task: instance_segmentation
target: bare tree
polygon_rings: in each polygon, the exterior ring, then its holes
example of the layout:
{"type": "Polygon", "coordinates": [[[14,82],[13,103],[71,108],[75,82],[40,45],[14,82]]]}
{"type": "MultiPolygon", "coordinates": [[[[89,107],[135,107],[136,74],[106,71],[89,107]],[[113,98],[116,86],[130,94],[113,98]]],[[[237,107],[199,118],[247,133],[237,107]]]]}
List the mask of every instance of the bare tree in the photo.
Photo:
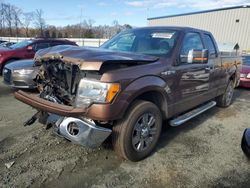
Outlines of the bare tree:
{"type": "Polygon", "coordinates": [[[5,19],[8,29],[9,35],[12,36],[12,28],[13,17],[12,13],[13,13],[12,7],[13,9],[12,5],[8,4],[3,4],[3,12],[4,10],[5,19]]]}
{"type": "Polygon", "coordinates": [[[23,20],[23,24],[25,31],[26,38],[27,37],[29,37],[29,29],[30,25],[33,20],[34,16],[34,12],[26,12],[28,13],[24,13],[23,16],[24,16],[23,20]]]}
{"type": "Polygon", "coordinates": [[[36,9],[34,17],[35,18],[35,22],[34,23],[36,26],[40,31],[40,36],[43,37],[44,35],[44,30],[46,26],[45,19],[43,17],[43,10],[41,9],[36,9]]]}
{"type": "Polygon", "coordinates": [[[1,3],[0,8],[0,34],[3,35],[3,30],[5,27],[5,16],[4,5],[5,4],[1,3]]]}
{"type": "Polygon", "coordinates": [[[13,6],[12,9],[13,20],[15,28],[16,33],[16,37],[18,37],[19,33],[19,26],[22,24],[21,21],[20,17],[22,13],[22,10],[20,8],[16,7],[13,6]]]}

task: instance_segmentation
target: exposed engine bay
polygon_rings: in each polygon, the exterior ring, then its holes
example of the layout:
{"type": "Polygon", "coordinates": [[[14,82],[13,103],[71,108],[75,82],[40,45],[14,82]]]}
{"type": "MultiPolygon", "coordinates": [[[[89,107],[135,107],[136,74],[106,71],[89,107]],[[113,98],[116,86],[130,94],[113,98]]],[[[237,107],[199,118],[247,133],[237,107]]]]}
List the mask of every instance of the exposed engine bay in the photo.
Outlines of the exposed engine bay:
{"type": "MultiPolygon", "coordinates": [[[[80,70],[78,65],[72,64],[67,64],[61,61],[45,61],[47,62],[43,62],[40,68],[39,73],[36,78],[35,80],[38,85],[38,89],[40,93],[40,97],[49,101],[56,103],[72,106],[74,105],[77,92],[78,86],[79,83],[82,78],[86,77],[86,72],[80,70]]],[[[94,74],[97,79],[99,77],[97,73],[92,73],[92,77],[94,74]]]]}

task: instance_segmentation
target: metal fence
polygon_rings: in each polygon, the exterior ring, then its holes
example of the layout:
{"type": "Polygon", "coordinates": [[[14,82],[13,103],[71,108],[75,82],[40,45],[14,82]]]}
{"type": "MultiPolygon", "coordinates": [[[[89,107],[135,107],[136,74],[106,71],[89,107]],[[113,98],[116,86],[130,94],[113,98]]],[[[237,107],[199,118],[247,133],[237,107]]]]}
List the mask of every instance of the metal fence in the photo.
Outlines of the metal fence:
{"type": "MultiPolygon", "coordinates": [[[[62,38],[65,39],[75,42],[80,46],[85,46],[98,47],[108,40],[109,39],[105,39],[89,38],[62,38]]],[[[23,40],[29,39],[31,38],[19,37],[0,37],[0,40],[3,40],[11,42],[19,42],[23,40]]]]}

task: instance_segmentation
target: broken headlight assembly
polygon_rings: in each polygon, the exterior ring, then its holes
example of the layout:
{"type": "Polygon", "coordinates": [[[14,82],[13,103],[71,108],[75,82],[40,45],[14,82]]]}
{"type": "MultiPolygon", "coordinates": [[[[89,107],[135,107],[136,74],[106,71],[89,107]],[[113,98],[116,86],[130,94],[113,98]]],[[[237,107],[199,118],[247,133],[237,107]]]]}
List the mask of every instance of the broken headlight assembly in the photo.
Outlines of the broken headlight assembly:
{"type": "Polygon", "coordinates": [[[81,79],[80,83],[79,83],[77,95],[75,103],[76,108],[77,107],[87,107],[93,103],[108,103],[112,102],[112,101],[119,91],[120,89],[120,85],[117,83],[104,83],[97,81],[89,80],[85,79],[81,79]]]}

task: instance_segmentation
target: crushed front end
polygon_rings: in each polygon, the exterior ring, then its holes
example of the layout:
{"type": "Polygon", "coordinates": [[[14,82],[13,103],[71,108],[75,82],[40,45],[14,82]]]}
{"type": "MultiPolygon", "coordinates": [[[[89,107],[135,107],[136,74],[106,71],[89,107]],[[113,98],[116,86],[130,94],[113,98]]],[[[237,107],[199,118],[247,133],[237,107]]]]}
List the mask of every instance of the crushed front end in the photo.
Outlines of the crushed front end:
{"type": "Polygon", "coordinates": [[[33,123],[37,120],[48,127],[55,127],[56,133],[75,143],[92,147],[100,145],[111,133],[113,123],[117,120],[122,119],[129,104],[129,99],[131,96],[131,92],[126,92],[122,91],[130,82],[138,77],[136,71],[131,76],[126,74],[119,74],[123,71],[113,71],[125,69],[132,71],[134,67],[155,63],[159,58],[139,54],[135,54],[123,52],[115,52],[111,50],[96,48],[86,48],[71,46],[57,46],[40,50],[36,54],[34,60],[40,67],[39,72],[35,80],[39,92],[38,96],[33,94],[21,91],[15,92],[15,97],[19,100],[35,108],[38,112],[24,124],[29,125],[33,123]]]}
{"type": "Polygon", "coordinates": [[[36,78],[36,82],[38,86],[39,94],[36,95],[21,91],[15,92],[15,97],[19,100],[37,109],[38,111],[34,116],[25,123],[25,125],[30,125],[37,120],[48,127],[53,127],[55,133],[74,143],[90,147],[99,147],[111,133],[111,128],[108,123],[87,118],[88,109],[91,104],[96,102],[103,103],[112,99],[112,93],[109,91],[114,92],[114,88],[119,90],[119,85],[102,83],[100,81],[100,75],[96,72],[87,72],[80,70],[79,66],[75,64],[65,63],[58,59],[56,60],[42,61],[39,73],[36,78]]]}

